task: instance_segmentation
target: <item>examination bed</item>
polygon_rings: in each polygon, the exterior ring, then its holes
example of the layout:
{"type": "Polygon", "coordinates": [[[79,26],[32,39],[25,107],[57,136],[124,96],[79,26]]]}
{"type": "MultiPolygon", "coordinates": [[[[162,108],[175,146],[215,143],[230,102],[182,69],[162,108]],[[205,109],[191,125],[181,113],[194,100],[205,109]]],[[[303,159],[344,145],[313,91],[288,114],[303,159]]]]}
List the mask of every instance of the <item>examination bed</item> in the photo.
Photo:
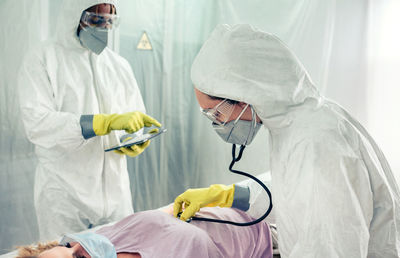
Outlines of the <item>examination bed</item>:
{"type": "MultiPolygon", "coordinates": [[[[277,248],[275,248],[277,245],[277,234],[276,229],[275,227],[270,225],[268,234],[271,233],[271,239],[268,240],[273,243],[274,249],[274,254],[278,254],[277,248]]],[[[241,232],[245,232],[247,231],[242,229],[238,230],[235,226],[228,225],[230,226],[225,227],[230,231],[234,231],[239,232],[240,236],[235,236],[236,240],[241,239],[237,242],[239,243],[244,241],[241,241],[246,239],[242,239],[246,234],[241,235],[241,232]]],[[[214,232],[218,232],[219,231],[215,229],[216,225],[211,225],[214,223],[205,223],[208,224],[204,226],[201,226],[207,230],[205,231],[211,234],[217,234],[214,232]]],[[[3,255],[0,255],[0,258],[8,258],[15,257],[17,253],[18,252],[14,251],[3,255]]],[[[163,211],[167,213],[172,213],[172,208],[171,204],[166,206],[158,209],[163,211]]],[[[99,226],[95,228],[87,230],[88,231],[96,231],[102,228],[115,224],[115,221],[114,223],[110,223],[105,225],[99,226]]],[[[215,210],[218,214],[218,209],[221,210],[225,210],[221,208],[215,208],[215,210]]],[[[263,241],[265,242],[260,242],[259,244],[263,245],[267,242],[263,241]]],[[[210,212],[208,215],[207,212],[205,216],[210,216],[210,212]]],[[[237,211],[239,212],[234,212],[237,213],[241,213],[241,211],[237,211]]],[[[276,257],[280,257],[278,256],[273,256],[276,257]]],[[[217,240],[217,242],[219,241],[221,240],[217,240]]],[[[234,236],[234,234],[231,235],[234,236]]],[[[193,221],[192,224],[194,223],[193,221]]],[[[223,239],[225,238],[220,238],[223,239]]]]}

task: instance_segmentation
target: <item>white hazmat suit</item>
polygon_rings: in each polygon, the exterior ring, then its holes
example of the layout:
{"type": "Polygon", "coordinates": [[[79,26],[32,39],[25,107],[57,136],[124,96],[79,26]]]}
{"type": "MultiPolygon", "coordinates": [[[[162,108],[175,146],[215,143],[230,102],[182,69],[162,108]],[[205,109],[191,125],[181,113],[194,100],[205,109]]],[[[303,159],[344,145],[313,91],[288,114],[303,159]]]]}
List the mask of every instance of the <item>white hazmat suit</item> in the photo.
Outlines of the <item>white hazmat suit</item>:
{"type": "MultiPolygon", "coordinates": [[[[231,27],[227,25],[219,25],[202,47],[192,66],[192,80],[197,89],[209,95],[236,100],[251,104],[270,133],[270,159],[272,179],[272,198],[279,237],[279,246],[282,257],[304,258],[311,257],[371,257],[394,258],[400,257],[400,201],[399,190],[386,159],[378,147],[362,126],[341,107],[320,95],[302,65],[291,51],[275,36],[259,31],[248,25],[239,25],[231,27]]],[[[267,196],[255,183],[250,186],[250,214],[257,218],[262,215],[268,206],[267,196]]]]}
{"type": "Polygon", "coordinates": [[[36,171],[34,196],[41,240],[52,239],[64,233],[80,231],[89,227],[120,219],[133,212],[126,157],[112,152],[104,152],[105,148],[119,143],[119,136],[115,131],[106,136],[98,136],[84,141],[80,124],[80,115],[106,113],[120,113],[134,111],[146,112],[139,89],[129,64],[126,60],[106,47],[99,56],[82,46],[76,34],[82,12],[91,6],[101,3],[117,4],[115,0],[67,0],[60,11],[56,38],[29,53],[24,62],[20,73],[19,90],[23,121],[28,138],[35,146],[35,150],[38,160],[36,171]]]}

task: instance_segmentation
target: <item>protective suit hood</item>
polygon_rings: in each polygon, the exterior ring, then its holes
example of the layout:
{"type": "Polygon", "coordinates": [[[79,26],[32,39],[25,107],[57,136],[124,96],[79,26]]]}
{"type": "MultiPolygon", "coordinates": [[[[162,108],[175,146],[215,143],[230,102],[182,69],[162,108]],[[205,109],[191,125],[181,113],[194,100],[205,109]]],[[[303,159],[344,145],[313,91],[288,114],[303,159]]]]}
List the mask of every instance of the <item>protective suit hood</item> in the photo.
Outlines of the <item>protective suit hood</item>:
{"type": "Polygon", "coordinates": [[[196,58],[192,66],[191,74],[192,80],[197,89],[209,95],[231,99],[244,102],[253,105],[258,115],[268,127],[281,126],[288,123],[291,118],[286,114],[290,109],[300,105],[310,98],[318,101],[311,102],[318,106],[320,97],[309,76],[302,65],[284,43],[273,35],[258,30],[249,25],[219,25],[204,44],[196,58]]]}
{"type": "Polygon", "coordinates": [[[116,7],[116,10],[118,10],[118,5],[116,0],[64,0],[60,13],[58,17],[57,26],[57,32],[56,36],[58,41],[66,42],[70,47],[72,45],[68,44],[72,41],[80,47],[80,43],[76,33],[79,25],[81,16],[83,11],[92,6],[103,3],[112,4],[116,7]]]}

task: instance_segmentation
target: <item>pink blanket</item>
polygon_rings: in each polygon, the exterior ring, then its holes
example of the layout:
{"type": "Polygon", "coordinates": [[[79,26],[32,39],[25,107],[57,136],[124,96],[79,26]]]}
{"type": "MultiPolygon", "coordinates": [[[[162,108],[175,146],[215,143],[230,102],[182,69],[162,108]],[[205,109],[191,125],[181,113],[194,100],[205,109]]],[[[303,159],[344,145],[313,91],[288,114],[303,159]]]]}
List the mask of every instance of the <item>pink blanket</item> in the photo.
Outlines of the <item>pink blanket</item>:
{"type": "MultiPolygon", "coordinates": [[[[96,233],[106,236],[115,246],[117,253],[124,252],[139,253],[142,258],[155,257],[243,257],[272,257],[272,246],[269,228],[267,224],[263,222],[257,224],[249,227],[239,227],[230,225],[197,221],[187,223],[179,220],[164,212],[157,210],[151,210],[133,214],[113,225],[100,229],[96,233]]],[[[195,216],[200,216],[242,222],[253,220],[247,214],[239,210],[226,208],[216,208],[204,208],[195,216]]]]}

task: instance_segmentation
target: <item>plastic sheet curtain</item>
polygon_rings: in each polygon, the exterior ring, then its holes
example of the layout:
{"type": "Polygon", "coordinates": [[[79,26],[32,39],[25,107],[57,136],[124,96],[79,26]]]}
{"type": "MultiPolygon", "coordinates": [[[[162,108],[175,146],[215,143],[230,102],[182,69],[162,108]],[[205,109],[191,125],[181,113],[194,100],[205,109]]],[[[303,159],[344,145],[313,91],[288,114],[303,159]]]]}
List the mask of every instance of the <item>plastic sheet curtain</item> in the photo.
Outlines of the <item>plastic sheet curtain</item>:
{"type": "MultiPolygon", "coordinates": [[[[135,210],[158,207],[172,201],[175,196],[189,187],[207,186],[211,183],[230,183],[242,178],[230,175],[227,168],[231,159],[231,145],[222,142],[211,128],[210,121],[200,114],[190,78],[190,66],[202,44],[218,23],[249,23],[279,36],[295,51],[308,69],[317,86],[324,92],[334,96],[343,105],[358,117],[364,118],[363,108],[365,104],[364,94],[365,78],[364,60],[365,40],[366,5],[364,1],[347,2],[310,0],[306,1],[266,1],[262,0],[244,1],[237,0],[171,1],[147,0],[137,1],[121,0],[120,54],[129,60],[133,68],[149,112],[161,121],[169,131],[153,142],[148,151],[137,159],[130,160],[130,167],[135,210]],[[349,74],[346,67],[355,67],[355,71],[349,74]],[[350,14],[352,18],[348,24],[344,22],[350,14]],[[144,49],[143,39],[150,49],[144,49]]],[[[252,144],[245,150],[243,161],[238,164],[238,168],[257,174],[268,169],[268,138],[266,130],[262,130],[252,144]]]]}
{"type": "MultiPolygon", "coordinates": [[[[397,151],[392,146],[400,144],[385,134],[397,118],[393,116],[380,117],[381,110],[400,110],[398,102],[385,109],[379,106],[390,104],[376,101],[374,92],[380,92],[381,80],[367,81],[371,73],[366,48],[375,53],[368,43],[378,39],[368,36],[370,15],[380,21],[382,13],[379,8],[371,14],[370,6],[383,7],[386,1],[344,0],[286,0],[282,1],[266,0],[201,0],[120,0],[121,7],[118,11],[122,18],[113,46],[131,64],[141,90],[148,113],[157,118],[169,131],[153,141],[144,154],[128,162],[135,211],[160,207],[173,201],[174,197],[189,187],[202,187],[214,183],[232,183],[243,179],[229,173],[227,168],[231,159],[231,145],[222,142],[213,131],[209,121],[200,114],[190,79],[190,66],[202,44],[217,23],[250,23],[263,30],[274,33],[289,45],[302,61],[316,84],[325,95],[337,101],[369,128],[374,128],[372,135],[377,138],[378,143],[385,142],[383,150],[389,157],[395,157],[397,151]],[[376,111],[371,118],[371,109],[376,111]]],[[[61,0],[0,0],[0,10],[4,25],[0,27],[1,38],[0,44],[0,121],[0,254],[9,251],[13,246],[34,242],[38,237],[33,200],[33,183],[36,162],[32,145],[26,140],[21,125],[16,94],[16,81],[18,68],[26,49],[52,36],[61,0]]],[[[255,174],[268,170],[268,133],[262,129],[251,146],[245,149],[243,160],[236,167],[255,174]]],[[[387,95],[391,95],[392,87],[398,78],[393,77],[386,85],[387,95]]]]}
{"type": "Polygon", "coordinates": [[[36,161],[33,151],[33,147],[26,139],[22,125],[17,98],[16,85],[18,70],[24,55],[28,49],[39,43],[46,35],[48,27],[42,23],[47,16],[47,11],[42,1],[30,1],[0,0],[0,15],[4,18],[0,30],[1,37],[0,44],[0,118],[1,122],[0,133],[0,253],[4,253],[19,243],[29,243],[37,238],[36,218],[33,203],[33,190],[34,172],[36,161]]]}
{"type": "Polygon", "coordinates": [[[366,97],[368,105],[366,105],[367,119],[368,128],[384,152],[391,166],[397,181],[400,182],[400,161],[399,156],[400,134],[400,115],[399,117],[400,106],[399,102],[400,96],[400,78],[399,74],[400,66],[400,33],[398,29],[400,22],[400,1],[396,0],[375,1],[370,0],[369,9],[369,18],[368,23],[369,31],[367,43],[368,55],[368,73],[367,93],[366,97]]]}

